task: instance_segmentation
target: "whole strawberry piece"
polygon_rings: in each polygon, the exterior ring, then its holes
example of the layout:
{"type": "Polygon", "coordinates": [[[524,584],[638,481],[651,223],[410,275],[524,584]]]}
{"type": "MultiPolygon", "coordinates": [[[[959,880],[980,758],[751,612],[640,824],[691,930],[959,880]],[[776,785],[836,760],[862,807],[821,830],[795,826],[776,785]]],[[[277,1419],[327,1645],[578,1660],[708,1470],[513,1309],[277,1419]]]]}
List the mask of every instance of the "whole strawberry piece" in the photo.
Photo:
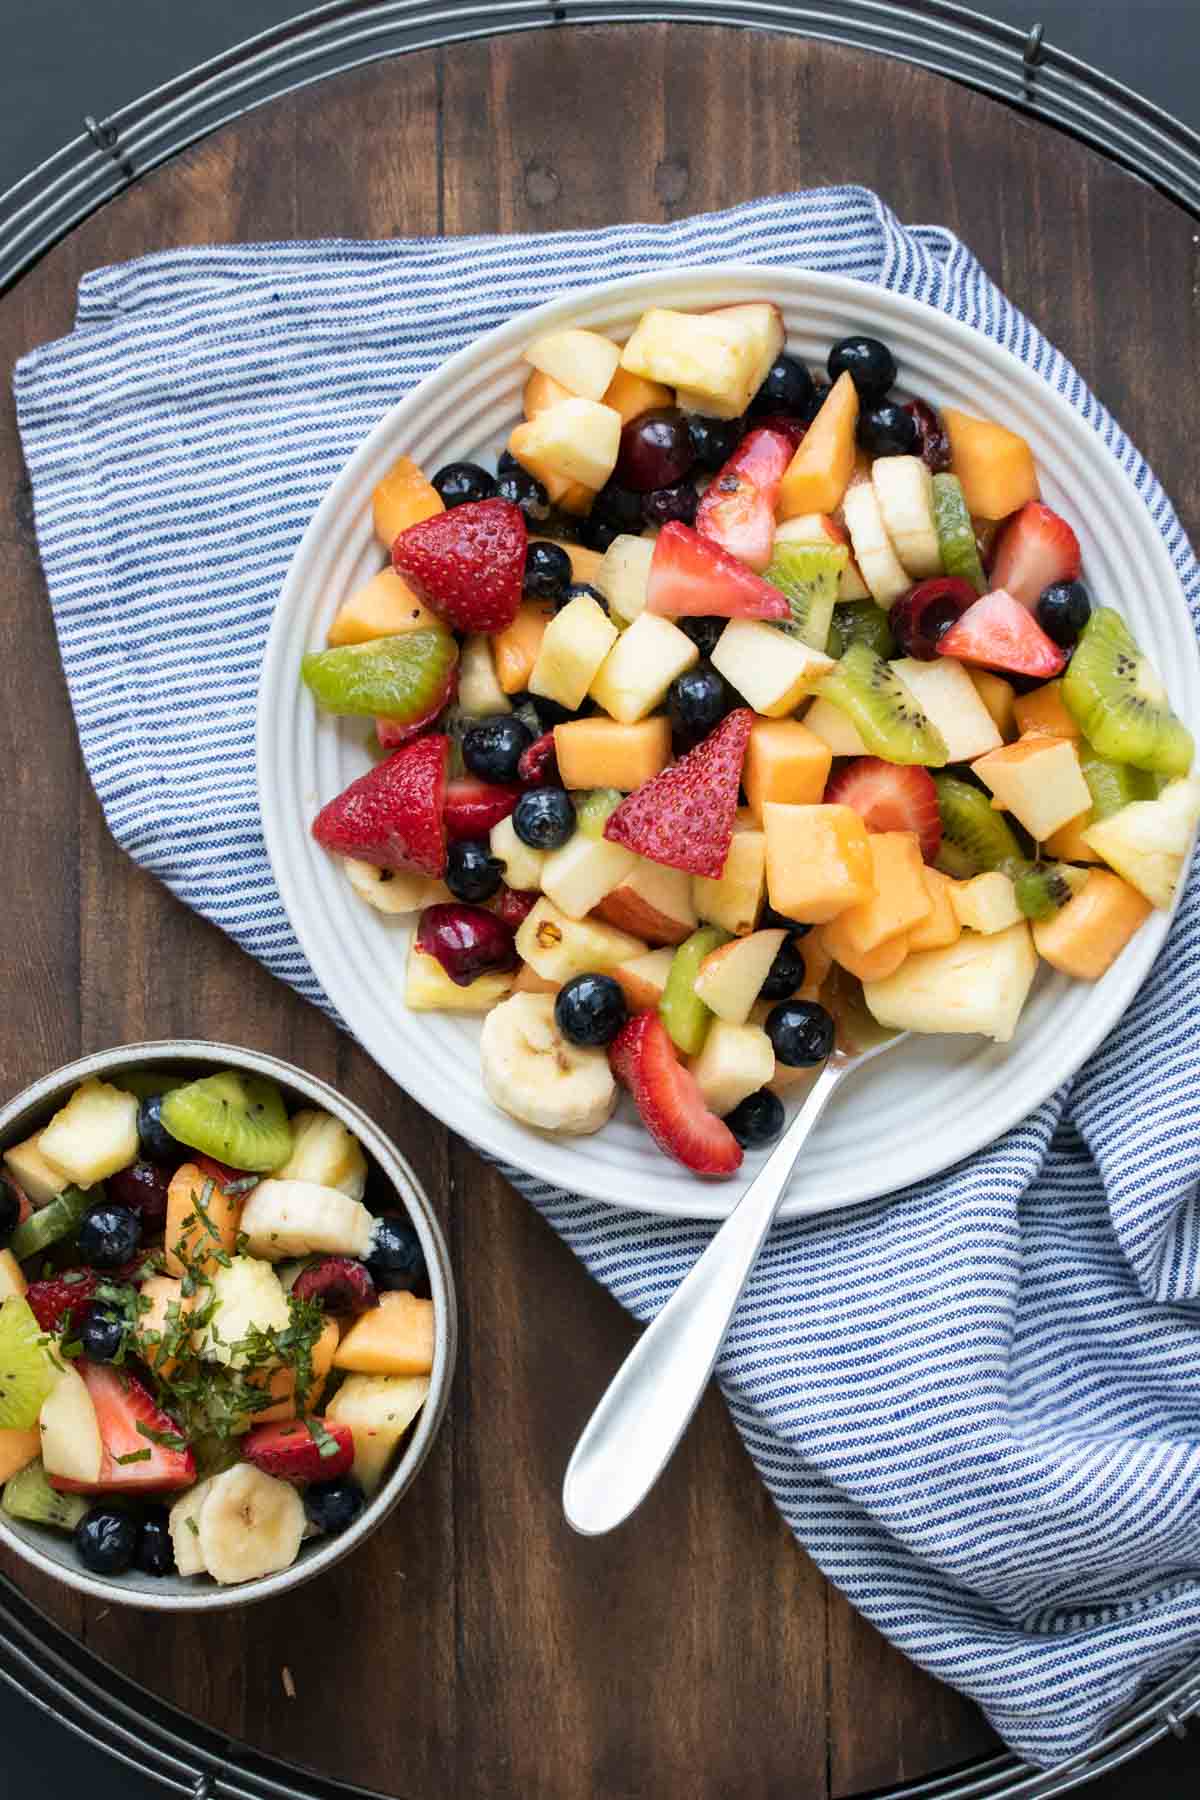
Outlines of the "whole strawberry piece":
{"type": "Polygon", "coordinates": [[[616,1079],[630,1091],[644,1124],[659,1148],[697,1174],[731,1176],[742,1165],[743,1151],[727,1125],[707,1107],[695,1078],[680,1062],[659,1012],[647,1009],[627,1021],[609,1048],[610,1066],[616,1079]]]}
{"type": "Polygon", "coordinates": [[[76,1329],[80,1327],[100,1278],[94,1271],[79,1269],[31,1283],[25,1297],[39,1325],[44,1332],[57,1335],[69,1328],[76,1329]]]}
{"type": "Polygon", "coordinates": [[[604,836],[651,860],[696,875],[718,879],[723,871],[732,838],[742,769],[749,733],[756,715],[745,706],[730,713],[713,732],[683,758],[641,786],[618,805],[605,824],[604,836]]]}
{"type": "Polygon", "coordinates": [[[281,1480],[296,1482],[324,1482],[345,1474],[350,1470],[354,1457],[353,1438],[349,1427],[333,1420],[314,1419],[281,1421],[253,1427],[241,1442],[244,1458],[266,1474],[281,1480]]]}
{"type": "Polygon", "coordinates": [[[315,839],[330,852],[396,870],[413,870],[439,878],[447,866],[444,809],[450,741],[446,735],[428,735],[399,750],[351,784],[319,812],[311,827],[315,839]]]}
{"type": "Polygon", "coordinates": [[[522,511],[510,501],[495,498],[467,503],[410,526],[395,539],[392,553],[394,567],[413,587],[428,606],[455,629],[468,632],[498,632],[514,622],[521,599],[527,535],[522,511]]]}

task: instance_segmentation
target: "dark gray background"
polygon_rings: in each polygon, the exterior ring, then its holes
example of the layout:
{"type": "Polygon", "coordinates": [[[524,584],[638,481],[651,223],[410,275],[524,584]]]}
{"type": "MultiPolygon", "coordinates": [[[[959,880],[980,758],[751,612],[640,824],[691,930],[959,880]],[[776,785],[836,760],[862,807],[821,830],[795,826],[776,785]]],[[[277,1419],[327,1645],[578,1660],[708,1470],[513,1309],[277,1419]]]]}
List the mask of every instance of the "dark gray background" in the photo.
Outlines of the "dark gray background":
{"type": "MultiPolygon", "coordinates": [[[[196,63],[303,9],[292,0],[106,0],[0,0],[0,193],[77,132],[87,112],[99,118],[196,63]]],[[[1200,0],[988,0],[991,15],[1025,27],[1040,19],[1053,42],[1128,84],[1191,125],[1200,129],[1200,0]]],[[[147,1800],[163,1791],[98,1756],[5,1690],[0,1690],[0,1797],[33,1792],[64,1800],[147,1800]]],[[[1200,1761],[1200,1735],[1194,1730],[1190,1743],[1169,1742],[1121,1773],[1087,1789],[1094,1800],[1196,1800],[1200,1761]]]]}

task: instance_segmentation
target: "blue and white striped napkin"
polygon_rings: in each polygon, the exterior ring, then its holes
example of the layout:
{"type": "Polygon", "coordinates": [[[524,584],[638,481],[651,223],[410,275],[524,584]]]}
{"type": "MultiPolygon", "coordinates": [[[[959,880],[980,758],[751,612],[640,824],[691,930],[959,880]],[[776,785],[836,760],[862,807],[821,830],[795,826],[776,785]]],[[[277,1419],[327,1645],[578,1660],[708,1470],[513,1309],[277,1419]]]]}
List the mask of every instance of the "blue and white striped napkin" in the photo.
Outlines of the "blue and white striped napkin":
{"type": "MultiPolygon", "coordinates": [[[[894,1200],[779,1228],[756,1273],[719,1366],[721,1386],[763,1478],[800,1541],[864,1614],[916,1661],[977,1699],[1009,1745],[1040,1764],[1080,1751],[1145,1683],[1200,1653],[1200,1087],[1194,1069],[1200,1013],[1200,883],[1194,875],[1166,949],[1123,1024],[1073,1083],[981,1155],[894,1200]]],[[[514,313],[580,284],[683,263],[743,259],[847,272],[921,298],[1008,346],[1068,399],[1130,473],[1163,535],[1200,619],[1200,571],[1155,477],[1074,372],[945,230],[903,227],[870,192],[847,188],[798,193],[679,223],[527,238],[260,245],[176,250],[91,274],[81,285],[76,330],[21,362],[15,387],[50,595],[86,762],[115,837],[131,855],[313,1001],[323,1000],[287,924],[264,855],[253,777],[254,696],[265,636],[290,556],[323,491],[382,412],[448,355],[514,313]]],[[[512,1175],[590,1268],[638,1318],[650,1318],[707,1242],[713,1228],[625,1215],[512,1175]]]]}

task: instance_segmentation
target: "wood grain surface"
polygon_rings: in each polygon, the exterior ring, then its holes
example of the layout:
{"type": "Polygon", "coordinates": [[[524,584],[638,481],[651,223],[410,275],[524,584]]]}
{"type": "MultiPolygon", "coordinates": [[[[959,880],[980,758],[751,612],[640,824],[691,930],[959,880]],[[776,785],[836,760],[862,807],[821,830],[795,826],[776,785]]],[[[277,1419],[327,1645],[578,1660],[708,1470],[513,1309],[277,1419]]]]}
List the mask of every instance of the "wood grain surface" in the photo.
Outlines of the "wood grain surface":
{"type": "MultiPolygon", "coordinates": [[[[5,1571],[100,1656],[238,1740],[404,1800],[520,1796],[522,1800],[850,1796],[965,1760],[995,1742],[975,1709],[893,1652],[826,1582],[779,1521],[718,1401],[711,1395],[663,1483],[633,1523],[606,1541],[580,1541],[564,1526],[557,1492],[569,1449],[634,1329],[535,1214],[459,1140],[427,1118],[344,1037],[127,861],[111,842],[79,758],[33,538],[7,381],[0,405],[0,532],[7,592],[0,613],[0,752],[8,778],[0,951],[5,1091],[86,1050],[152,1035],[227,1037],[287,1056],[337,1084],[378,1117],[416,1163],[450,1235],[461,1294],[463,1346],[450,1418],[406,1505],[359,1555],[294,1597],[211,1620],[166,1620],[76,1600],[3,1561],[5,1571]]],[[[241,120],[133,188],[74,233],[0,303],[0,364],[70,328],[76,282],[85,270],[161,247],[235,239],[568,228],[680,215],[799,185],[861,181],[874,186],[905,219],[950,225],[1097,388],[1151,458],[1193,528],[1200,517],[1194,434],[1198,380],[1196,227],[1184,214],[1100,158],[982,98],[901,64],[789,38],[719,29],[646,26],[543,31],[416,55],[322,84],[241,120]]]]}

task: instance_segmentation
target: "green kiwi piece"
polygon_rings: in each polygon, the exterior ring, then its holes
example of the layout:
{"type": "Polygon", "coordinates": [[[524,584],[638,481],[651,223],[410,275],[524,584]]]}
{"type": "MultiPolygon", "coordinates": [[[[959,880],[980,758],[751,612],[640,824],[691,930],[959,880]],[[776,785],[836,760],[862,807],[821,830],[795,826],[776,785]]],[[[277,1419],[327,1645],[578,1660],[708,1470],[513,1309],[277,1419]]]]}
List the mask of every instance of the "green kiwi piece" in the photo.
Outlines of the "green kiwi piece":
{"type": "Polygon", "coordinates": [[[70,1185],[45,1206],[33,1212],[15,1231],[8,1245],[13,1255],[20,1262],[44,1251],[54,1244],[74,1235],[86,1212],[105,1198],[104,1188],[99,1184],[85,1190],[70,1185]]]}
{"type": "Polygon", "coordinates": [[[226,1071],[191,1083],[165,1096],[161,1112],[163,1127],[181,1143],[236,1168],[259,1173],[267,1173],[285,1164],[291,1152],[291,1132],[282,1096],[273,1082],[262,1077],[226,1071]]]}
{"type": "Polygon", "coordinates": [[[12,1294],[0,1306],[0,1429],[30,1430],[37,1424],[42,1404],[55,1385],[58,1373],[44,1342],[45,1335],[26,1299],[12,1294]]]}
{"type": "Polygon", "coordinates": [[[944,839],[935,865],[943,872],[957,878],[970,878],[985,871],[1000,870],[1016,878],[1028,870],[1029,863],[1009,825],[981,789],[954,776],[934,775],[944,839]]]}
{"type": "Polygon", "coordinates": [[[934,524],[943,565],[947,575],[967,580],[980,595],[986,592],[987,584],[978,551],[974,528],[959,479],[951,473],[941,473],[932,478],[934,524]]]}
{"type": "Polygon", "coordinates": [[[826,647],[826,653],[835,658],[841,658],[852,643],[863,642],[882,659],[888,660],[896,656],[898,649],[885,611],[870,599],[842,603],[835,606],[826,647]]]}
{"type": "Polygon", "coordinates": [[[122,1091],[132,1094],[140,1100],[147,1100],[185,1085],[189,1078],[185,1076],[173,1075],[155,1069],[135,1069],[111,1077],[112,1084],[122,1091]]]}
{"type": "Polygon", "coordinates": [[[79,1495],[59,1492],[50,1485],[40,1459],[36,1459],[6,1481],[3,1494],[3,1510],[12,1518],[71,1533],[89,1509],[89,1500],[79,1495]]]}
{"type": "Polygon", "coordinates": [[[1035,921],[1052,917],[1080,891],[1088,879],[1088,871],[1060,862],[1032,866],[1015,878],[1014,887],[1016,901],[1024,916],[1035,921]]]}
{"type": "Polygon", "coordinates": [[[1119,615],[1109,607],[1094,611],[1081,634],[1062,681],[1062,697],[1086,738],[1102,758],[1171,777],[1187,775],[1191,767],[1194,749],[1192,734],[1172,712],[1162,682],[1119,615]]]}
{"type": "Polygon", "coordinates": [[[791,610],[791,621],[781,628],[817,651],[825,652],[841,573],[847,564],[849,552],[842,544],[825,546],[777,543],[764,578],[783,592],[791,610]]]}
{"type": "Polygon", "coordinates": [[[436,702],[458,657],[457,643],[451,634],[442,630],[426,629],[308,654],[302,659],[302,678],[324,710],[337,715],[383,717],[401,722],[416,719],[436,702]]]}
{"type": "Polygon", "coordinates": [[[841,709],[851,719],[869,752],[895,764],[943,767],[949,759],[946,743],[895,670],[863,642],[852,643],[830,674],[826,676],[819,690],[821,696],[841,709]]]}
{"type": "Polygon", "coordinates": [[[729,941],[730,934],[716,927],[705,926],[692,933],[674,952],[663,994],[659,1003],[659,1012],[673,1042],[686,1055],[696,1055],[702,1049],[714,1015],[695,993],[695,983],[701,962],[714,950],[729,941]]]}
{"type": "Polygon", "coordinates": [[[1156,778],[1147,771],[1104,758],[1084,739],[1077,746],[1082,772],[1093,802],[1090,822],[1099,822],[1137,801],[1156,798],[1156,778]]]}
{"type": "Polygon", "coordinates": [[[602,838],[606,822],[625,797],[621,791],[613,788],[596,788],[576,796],[574,801],[578,829],[586,836],[596,839],[602,838]]]}

